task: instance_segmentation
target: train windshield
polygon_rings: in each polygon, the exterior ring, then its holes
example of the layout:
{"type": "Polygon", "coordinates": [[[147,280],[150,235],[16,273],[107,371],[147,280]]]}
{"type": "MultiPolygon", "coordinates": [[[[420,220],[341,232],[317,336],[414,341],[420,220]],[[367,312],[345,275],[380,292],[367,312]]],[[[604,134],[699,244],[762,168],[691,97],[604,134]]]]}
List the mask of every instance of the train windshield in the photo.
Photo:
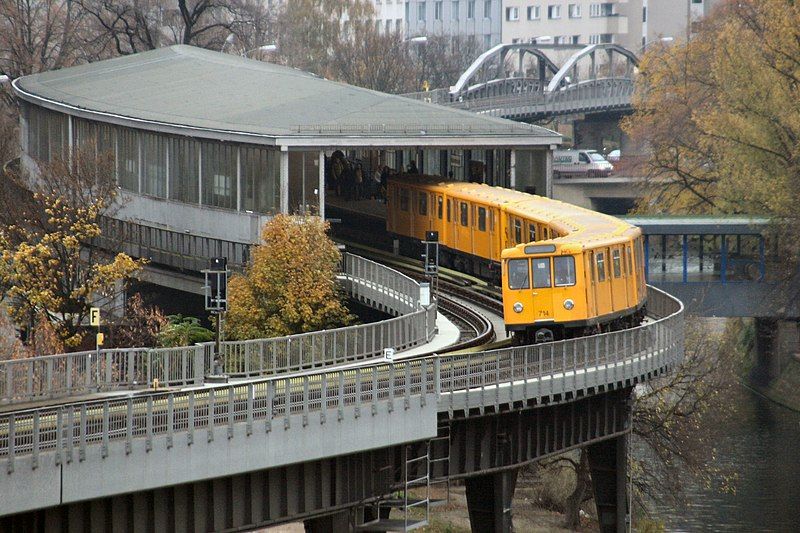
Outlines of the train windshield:
{"type": "Polygon", "coordinates": [[[510,259],[508,262],[508,283],[509,289],[515,290],[531,288],[530,287],[528,260],[526,259],[510,259]]]}
{"type": "Polygon", "coordinates": [[[554,258],[554,268],[555,286],[568,286],[575,285],[576,281],[575,264],[574,256],[559,256],[554,258]]]}
{"type": "Polygon", "coordinates": [[[550,258],[535,258],[532,260],[534,288],[546,288],[551,287],[550,258]]]}

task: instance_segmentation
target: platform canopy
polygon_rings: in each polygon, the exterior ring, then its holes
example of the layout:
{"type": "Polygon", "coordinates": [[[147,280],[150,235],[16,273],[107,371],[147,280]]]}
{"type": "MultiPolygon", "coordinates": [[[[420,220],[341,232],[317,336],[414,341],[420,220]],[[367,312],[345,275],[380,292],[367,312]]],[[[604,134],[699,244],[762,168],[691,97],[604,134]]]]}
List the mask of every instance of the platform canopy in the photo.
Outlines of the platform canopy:
{"type": "Polygon", "coordinates": [[[14,81],[15,92],[24,100],[73,115],[143,129],[223,140],[285,146],[435,146],[532,147],[561,143],[560,135],[545,128],[481,115],[335,82],[291,68],[184,45],[178,45],[20,78],[14,81]]]}

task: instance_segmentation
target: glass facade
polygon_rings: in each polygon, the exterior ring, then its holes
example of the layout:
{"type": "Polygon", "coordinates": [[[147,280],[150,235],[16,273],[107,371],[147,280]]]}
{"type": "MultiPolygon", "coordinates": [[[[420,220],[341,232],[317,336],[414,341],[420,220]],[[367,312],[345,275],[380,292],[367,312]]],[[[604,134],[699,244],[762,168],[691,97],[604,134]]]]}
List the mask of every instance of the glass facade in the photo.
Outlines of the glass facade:
{"type": "MultiPolygon", "coordinates": [[[[109,160],[119,186],[131,192],[193,204],[236,210],[246,210],[264,214],[274,214],[280,211],[280,156],[277,150],[254,145],[238,144],[216,141],[200,141],[187,137],[158,133],[91,121],[72,117],[73,147],[91,150],[109,160]]],[[[27,125],[25,144],[27,155],[38,161],[50,161],[59,154],[64,155],[69,142],[69,123],[67,115],[27,104],[24,109],[27,125]]],[[[305,154],[309,164],[303,185],[315,193],[318,185],[318,172],[310,154],[305,154]]],[[[300,193],[300,201],[308,205],[310,194],[300,193]]]]}

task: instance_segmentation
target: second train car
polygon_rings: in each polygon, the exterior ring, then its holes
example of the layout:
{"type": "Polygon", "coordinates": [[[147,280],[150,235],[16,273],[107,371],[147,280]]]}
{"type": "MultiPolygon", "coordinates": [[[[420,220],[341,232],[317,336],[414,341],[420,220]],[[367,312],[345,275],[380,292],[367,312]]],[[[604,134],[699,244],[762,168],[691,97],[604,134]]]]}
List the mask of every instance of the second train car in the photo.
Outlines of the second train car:
{"type": "Polygon", "coordinates": [[[640,229],[617,218],[558,201],[517,191],[480,184],[442,181],[426,176],[404,176],[391,179],[388,184],[387,230],[405,240],[416,241],[424,239],[426,231],[438,230],[441,248],[440,259],[443,265],[494,280],[501,284],[506,328],[521,342],[543,342],[636,324],[642,319],[646,302],[643,259],[643,243],[640,229]]]}

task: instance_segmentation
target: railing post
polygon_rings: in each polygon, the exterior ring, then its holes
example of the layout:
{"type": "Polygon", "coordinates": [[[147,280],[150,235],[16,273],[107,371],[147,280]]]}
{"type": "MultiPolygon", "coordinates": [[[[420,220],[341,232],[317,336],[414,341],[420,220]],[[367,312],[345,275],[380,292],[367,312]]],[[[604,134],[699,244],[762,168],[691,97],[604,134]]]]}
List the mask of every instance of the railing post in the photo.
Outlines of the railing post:
{"type": "Polygon", "coordinates": [[[338,374],[338,419],[342,420],[344,416],[344,371],[339,371],[338,374]]]}
{"type": "Polygon", "coordinates": [[[207,442],[212,442],[214,439],[215,409],[215,390],[213,387],[209,389],[208,398],[208,403],[207,432],[207,442]]]}
{"type": "Polygon", "coordinates": [[[272,428],[271,422],[273,418],[274,414],[274,400],[276,392],[275,390],[276,384],[275,380],[271,380],[267,382],[267,397],[266,401],[267,405],[267,414],[265,422],[265,431],[270,432],[272,428]]]}
{"type": "Polygon", "coordinates": [[[15,465],[16,441],[16,414],[12,412],[9,414],[7,431],[8,433],[8,450],[7,469],[7,473],[10,474],[14,472],[15,465]]]}
{"type": "Polygon", "coordinates": [[[101,455],[102,458],[107,458],[109,451],[109,433],[110,429],[109,410],[109,401],[107,400],[103,402],[103,405],[102,438],[101,455]]]}
{"type": "Polygon", "coordinates": [[[284,383],[284,429],[290,429],[291,403],[291,380],[287,378],[282,380],[284,383]]]}
{"type": "Polygon", "coordinates": [[[228,439],[233,438],[234,434],[234,408],[235,404],[234,395],[234,386],[228,387],[227,418],[227,431],[228,439]]]}
{"type": "Polygon", "coordinates": [[[80,414],[80,430],[79,453],[79,461],[84,461],[86,456],[86,444],[87,422],[87,407],[85,403],[81,405],[80,414]]]}
{"type": "Polygon", "coordinates": [[[167,400],[167,448],[170,449],[173,447],[174,431],[174,393],[169,393],[167,400]]]}
{"type": "Polygon", "coordinates": [[[247,387],[247,412],[246,433],[248,437],[252,434],[254,413],[253,414],[254,404],[254,397],[255,391],[253,383],[249,383],[247,387]]]}
{"type": "Polygon", "coordinates": [[[40,450],[40,413],[37,409],[33,414],[33,420],[32,435],[33,439],[32,448],[32,468],[35,469],[38,467],[38,462],[40,450]]]}
{"type": "Polygon", "coordinates": [[[125,447],[126,455],[130,454],[132,451],[133,434],[132,436],[133,428],[133,399],[129,397],[126,403],[126,440],[125,447]]]}
{"type": "Polygon", "coordinates": [[[152,396],[147,396],[146,415],[146,435],[145,448],[146,452],[152,451],[153,424],[153,400],[152,396]]]}
{"type": "Polygon", "coordinates": [[[187,421],[187,445],[192,446],[194,438],[195,420],[195,391],[189,391],[188,399],[187,416],[188,420],[187,421]]]}

